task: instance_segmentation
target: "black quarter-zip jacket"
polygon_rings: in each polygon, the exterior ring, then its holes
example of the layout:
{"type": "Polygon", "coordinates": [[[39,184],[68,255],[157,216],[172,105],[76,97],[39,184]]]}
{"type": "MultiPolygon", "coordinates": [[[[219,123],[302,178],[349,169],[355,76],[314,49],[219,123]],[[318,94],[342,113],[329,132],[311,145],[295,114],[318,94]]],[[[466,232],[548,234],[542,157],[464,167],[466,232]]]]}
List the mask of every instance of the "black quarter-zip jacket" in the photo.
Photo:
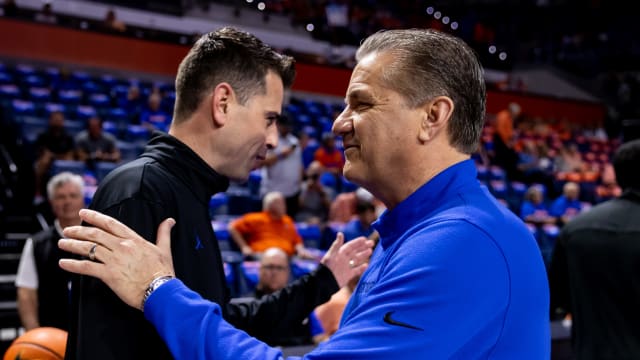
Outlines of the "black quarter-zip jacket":
{"type": "MultiPolygon", "coordinates": [[[[112,171],[101,183],[95,194],[90,208],[115,217],[146,239],[155,241],[158,224],[171,216],[177,221],[172,230],[172,253],[176,276],[206,299],[221,304],[227,321],[255,336],[268,333],[274,328],[299,323],[317,306],[327,301],[339,287],[329,269],[321,265],[316,271],[298,280],[283,290],[251,303],[231,304],[218,243],[211,225],[208,208],[211,195],[227,190],[229,180],[212,169],[186,145],[170,135],[156,132],[139,158],[112,171]]],[[[65,359],[118,359],[172,359],[171,355],[153,327],[146,321],[140,311],[125,305],[102,281],[86,276],[80,276],[73,279],[71,320],[65,359]]]]}

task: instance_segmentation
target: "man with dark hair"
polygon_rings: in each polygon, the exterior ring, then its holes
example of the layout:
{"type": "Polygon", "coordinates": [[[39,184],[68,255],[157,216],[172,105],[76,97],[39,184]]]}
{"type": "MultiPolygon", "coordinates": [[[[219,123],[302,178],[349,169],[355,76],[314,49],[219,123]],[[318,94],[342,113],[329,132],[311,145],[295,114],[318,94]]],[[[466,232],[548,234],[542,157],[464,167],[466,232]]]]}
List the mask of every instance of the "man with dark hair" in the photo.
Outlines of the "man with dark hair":
{"type": "MultiPolygon", "coordinates": [[[[417,357],[435,359],[548,359],[550,355],[550,335],[548,315],[548,284],[544,265],[534,238],[524,224],[508,209],[497,201],[478,181],[474,162],[470,156],[477,149],[484,121],[486,89],[482,69],[475,54],[462,40],[439,31],[414,29],[377,32],[365,40],[357,51],[355,67],[346,93],[346,106],[333,125],[333,132],[343,138],[346,161],[343,171],[347,179],[364,187],[388,208],[374,224],[380,240],[343,314],[340,327],[329,339],[307,356],[311,359],[412,359],[417,357]]],[[[83,211],[80,216],[104,229],[107,222],[113,226],[105,233],[75,227],[64,232],[66,236],[95,241],[102,263],[61,261],[62,268],[103,278],[126,303],[142,309],[146,318],[155,326],[178,359],[282,359],[281,351],[267,346],[235,329],[220,316],[221,310],[218,305],[202,299],[176,278],[157,286],[153,281],[148,298],[140,295],[149,284],[140,286],[155,273],[171,274],[168,255],[170,219],[159,230],[158,247],[145,241],[125,227],[94,212],[83,211]],[[133,259],[139,273],[126,278],[135,272],[127,265],[133,259]]],[[[64,249],[85,254],[94,246],[90,243],[63,239],[60,244],[64,249]]],[[[351,262],[354,266],[369,260],[357,256],[351,262]]]]}
{"type": "MultiPolygon", "coordinates": [[[[243,182],[265,157],[267,150],[275,147],[277,140],[275,121],[281,111],[284,89],[292,83],[294,76],[293,58],[279,54],[251,34],[230,28],[222,28],[199,39],[179,66],[176,82],[176,100],[174,116],[168,134],[156,132],[139,158],[110,172],[101,183],[90,207],[116,218],[149,239],[155,238],[157,226],[169,216],[177,220],[173,233],[181,239],[173,244],[172,253],[175,275],[201,296],[222,306],[225,318],[234,325],[254,335],[267,333],[274,324],[286,319],[293,322],[304,319],[314,307],[324,302],[353,276],[364,270],[364,266],[357,268],[349,267],[347,255],[338,252],[339,242],[333,252],[329,252],[316,272],[302,279],[283,291],[249,304],[229,304],[230,295],[227,289],[219,247],[210,222],[208,204],[212,195],[227,189],[230,179],[243,182]]],[[[67,359],[167,359],[173,358],[157,333],[139,312],[126,306],[98,279],[81,276],[73,282],[73,312],[66,351],[67,359]]],[[[341,248],[360,251],[349,243],[341,248]]],[[[95,259],[95,247],[88,257],[95,259]]]]}
{"type": "Polygon", "coordinates": [[[113,135],[103,131],[103,123],[101,117],[95,116],[87,119],[87,129],[77,134],[75,140],[79,160],[86,161],[90,167],[95,167],[95,163],[103,161],[108,162],[119,162],[121,154],[117,146],[117,140],[113,135]]]}
{"type": "Polygon", "coordinates": [[[550,273],[551,303],[552,317],[561,317],[568,313],[572,315],[572,333],[574,350],[577,359],[640,359],[640,333],[638,329],[640,314],[638,307],[640,300],[640,286],[637,281],[640,270],[640,174],[637,170],[640,166],[640,140],[634,140],[619,147],[613,158],[616,181],[623,191],[621,196],[597,205],[569,221],[563,228],[558,238],[553,256],[550,273]]]}

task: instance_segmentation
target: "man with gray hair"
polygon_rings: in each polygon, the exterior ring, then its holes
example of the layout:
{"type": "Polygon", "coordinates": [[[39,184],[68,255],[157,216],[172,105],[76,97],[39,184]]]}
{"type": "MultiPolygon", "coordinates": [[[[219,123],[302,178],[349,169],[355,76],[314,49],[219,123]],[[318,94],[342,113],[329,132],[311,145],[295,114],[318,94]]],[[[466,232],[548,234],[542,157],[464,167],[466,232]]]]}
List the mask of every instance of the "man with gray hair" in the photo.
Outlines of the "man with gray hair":
{"type": "Polygon", "coordinates": [[[304,246],[302,239],[295,226],[295,223],[291,217],[286,214],[286,204],[284,196],[279,192],[270,192],[265,195],[263,199],[263,210],[259,212],[248,213],[230,223],[228,228],[230,235],[241,251],[244,256],[250,256],[259,255],[269,248],[276,247],[281,249],[289,256],[297,255],[304,258],[315,258],[304,246]]]}
{"type": "Polygon", "coordinates": [[[71,276],[60,269],[57,265],[58,260],[71,255],[57,248],[57,242],[62,236],[62,231],[66,226],[80,225],[81,220],[78,214],[79,210],[84,207],[84,183],[82,177],[68,172],[62,172],[52,177],[47,184],[47,192],[49,201],[55,216],[54,225],[34,235],[25,242],[18,269],[16,280],[18,310],[23,327],[27,330],[43,326],[49,326],[67,330],[68,326],[69,306],[69,288],[71,276]]]}

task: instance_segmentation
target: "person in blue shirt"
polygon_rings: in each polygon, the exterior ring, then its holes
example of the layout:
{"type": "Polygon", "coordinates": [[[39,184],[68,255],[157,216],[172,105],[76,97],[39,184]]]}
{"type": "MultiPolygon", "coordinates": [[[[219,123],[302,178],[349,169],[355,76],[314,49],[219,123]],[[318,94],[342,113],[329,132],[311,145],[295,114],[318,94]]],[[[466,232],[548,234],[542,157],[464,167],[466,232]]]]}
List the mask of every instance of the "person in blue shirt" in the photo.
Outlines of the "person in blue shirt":
{"type": "MultiPolygon", "coordinates": [[[[486,90],[482,67],[473,51],[461,40],[449,34],[427,29],[381,31],[365,39],[356,53],[357,63],[347,88],[344,109],[333,124],[333,133],[342,137],[346,161],[342,173],[350,181],[368,189],[387,209],[373,225],[381,236],[368,265],[346,307],[338,331],[303,358],[310,359],[521,359],[550,359],[549,293],[545,268],[535,240],[522,221],[480,185],[471,155],[477,149],[485,117],[486,90]]],[[[69,227],[59,247],[86,256],[92,250],[94,262],[86,260],[63,260],[60,264],[64,269],[101,278],[126,303],[143,311],[177,359],[284,359],[281,350],[268,346],[225,322],[218,304],[206,301],[173,277],[169,252],[171,218],[161,224],[156,247],[122,225],[98,213],[82,211],[83,220],[104,230],[69,227]]],[[[368,259],[355,253],[349,264],[357,267],[368,259]]]]}
{"type": "Polygon", "coordinates": [[[356,205],[356,218],[353,219],[346,223],[342,231],[346,241],[362,236],[364,237],[371,238],[376,235],[372,224],[377,218],[375,205],[370,201],[362,199],[358,199],[356,205]]]}
{"type": "Polygon", "coordinates": [[[578,184],[574,182],[566,182],[563,187],[563,193],[559,197],[555,199],[550,208],[550,215],[556,217],[560,225],[566,224],[570,220],[581,212],[582,208],[582,204],[579,198],[580,189],[578,184]]]}

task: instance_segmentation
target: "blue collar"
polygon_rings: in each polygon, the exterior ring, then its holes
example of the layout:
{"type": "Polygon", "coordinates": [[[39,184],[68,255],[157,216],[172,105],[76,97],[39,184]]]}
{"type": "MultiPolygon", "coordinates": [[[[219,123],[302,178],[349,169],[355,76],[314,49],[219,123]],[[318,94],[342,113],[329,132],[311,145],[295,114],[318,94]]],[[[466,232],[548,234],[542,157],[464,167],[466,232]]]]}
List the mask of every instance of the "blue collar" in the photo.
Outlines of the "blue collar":
{"type": "Polygon", "coordinates": [[[430,216],[442,206],[443,200],[448,198],[458,189],[463,186],[467,186],[477,182],[477,170],[473,160],[469,159],[455,164],[441,172],[420,187],[408,197],[397,205],[394,209],[385,211],[372,225],[380,235],[380,241],[383,248],[387,248],[402,234],[416,224],[419,220],[430,216]]]}

